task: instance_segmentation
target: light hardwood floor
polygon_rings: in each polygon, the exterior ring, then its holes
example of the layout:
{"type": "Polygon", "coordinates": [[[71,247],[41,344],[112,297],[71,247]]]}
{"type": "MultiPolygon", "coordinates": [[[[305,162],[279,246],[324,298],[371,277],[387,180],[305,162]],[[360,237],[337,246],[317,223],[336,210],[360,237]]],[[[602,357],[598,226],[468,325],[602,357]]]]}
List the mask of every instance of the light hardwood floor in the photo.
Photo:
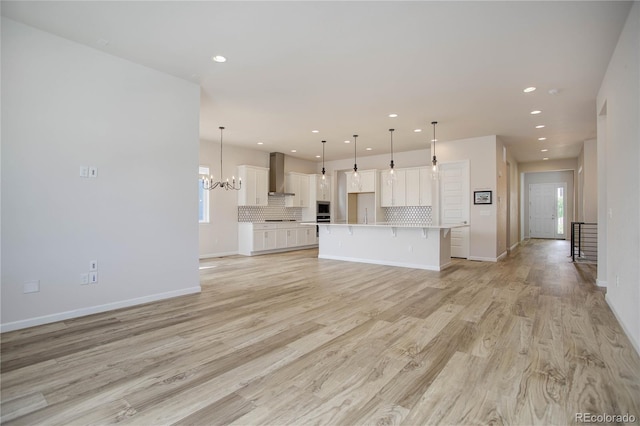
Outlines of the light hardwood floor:
{"type": "Polygon", "coordinates": [[[201,261],[202,293],[4,334],[1,338],[1,406],[3,423],[76,425],[118,423],[139,425],[290,424],[348,425],[363,424],[573,424],[577,413],[631,414],[640,419],[640,360],[594,283],[594,266],[570,263],[568,242],[531,240],[498,263],[456,261],[448,270],[437,272],[317,259],[315,249],[258,257],[233,256],[201,261]]]}

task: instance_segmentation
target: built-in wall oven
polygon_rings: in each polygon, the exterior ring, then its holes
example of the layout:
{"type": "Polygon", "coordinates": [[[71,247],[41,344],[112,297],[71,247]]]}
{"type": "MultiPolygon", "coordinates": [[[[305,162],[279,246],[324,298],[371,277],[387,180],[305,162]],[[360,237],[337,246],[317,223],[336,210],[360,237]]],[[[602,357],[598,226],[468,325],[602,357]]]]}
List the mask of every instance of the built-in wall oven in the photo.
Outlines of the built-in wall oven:
{"type": "MultiPolygon", "coordinates": [[[[331,221],[330,212],[330,202],[326,201],[317,201],[316,216],[316,223],[328,223],[331,221]]],[[[317,235],[319,236],[319,226],[316,226],[317,235]]]]}
{"type": "Polygon", "coordinates": [[[317,201],[316,218],[317,222],[330,222],[330,202],[326,201],[317,201]]]}

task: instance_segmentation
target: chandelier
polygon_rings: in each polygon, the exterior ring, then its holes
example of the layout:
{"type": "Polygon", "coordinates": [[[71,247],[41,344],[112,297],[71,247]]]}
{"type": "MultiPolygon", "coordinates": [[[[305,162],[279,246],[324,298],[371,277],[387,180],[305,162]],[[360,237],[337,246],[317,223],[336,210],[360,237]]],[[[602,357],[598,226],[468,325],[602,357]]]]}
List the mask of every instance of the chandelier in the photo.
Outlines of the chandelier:
{"type": "Polygon", "coordinates": [[[220,181],[216,182],[213,181],[213,175],[209,176],[211,177],[203,176],[201,177],[202,181],[202,185],[203,189],[207,190],[211,190],[218,187],[222,189],[229,190],[240,190],[242,183],[241,178],[239,178],[238,185],[236,186],[235,176],[232,176],[231,182],[227,177],[226,181],[223,181],[222,174],[223,167],[222,156],[223,134],[223,130],[226,128],[222,127],[219,127],[221,135],[220,138],[220,181]]]}

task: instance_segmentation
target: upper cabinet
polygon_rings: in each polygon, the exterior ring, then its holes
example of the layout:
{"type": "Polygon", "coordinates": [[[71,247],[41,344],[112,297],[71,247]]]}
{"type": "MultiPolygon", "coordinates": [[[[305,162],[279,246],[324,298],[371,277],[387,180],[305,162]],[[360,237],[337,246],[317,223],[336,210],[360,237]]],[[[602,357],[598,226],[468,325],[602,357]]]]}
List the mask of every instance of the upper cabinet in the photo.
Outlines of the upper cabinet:
{"type": "Polygon", "coordinates": [[[431,192],[431,179],[430,170],[426,167],[419,168],[395,169],[396,178],[391,185],[388,183],[389,179],[389,170],[384,170],[380,172],[380,178],[381,180],[380,189],[381,194],[380,201],[380,207],[417,206],[431,206],[432,201],[431,192]]]}
{"type": "Polygon", "coordinates": [[[347,182],[347,193],[360,193],[375,192],[375,186],[377,171],[375,170],[365,170],[363,171],[359,171],[360,179],[359,183],[355,186],[353,179],[353,171],[346,172],[347,182]]]}
{"type": "Polygon", "coordinates": [[[287,196],[285,199],[285,207],[310,207],[309,192],[310,180],[309,175],[298,173],[290,172],[286,174],[285,181],[285,192],[294,193],[294,196],[287,196]]]}
{"type": "Polygon", "coordinates": [[[242,184],[241,188],[238,192],[238,206],[268,206],[268,183],[269,169],[255,166],[242,165],[238,167],[238,175],[242,180],[242,184]]]}
{"type": "Polygon", "coordinates": [[[322,182],[323,182],[321,174],[316,174],[314,175],[310,175],[310,188],[311,192],[310,201],[312,204],[316,201],[331,201],[332,188],[331,183],[331,176],[325,173],[325,184],[323,187],[322,182]]]}
{"type": "Polygon", "coordinates": [[[389,170],[384,170],[380,172],[381,181],[380,188],[381,197],[380,198],[382,207],[403,206],[407,205],[406,202],[407,196],[406,171],[402,169],[394,169],[395,178],[390,184],[389,180],[390,174],[389,170]]]}
{"type": "Polygon", "coordinates": [[[420,167],[419,170],[419,206],[432,206],[432,186],[433,182],[432,177],[432,171],[430,167],[420,167]]]}

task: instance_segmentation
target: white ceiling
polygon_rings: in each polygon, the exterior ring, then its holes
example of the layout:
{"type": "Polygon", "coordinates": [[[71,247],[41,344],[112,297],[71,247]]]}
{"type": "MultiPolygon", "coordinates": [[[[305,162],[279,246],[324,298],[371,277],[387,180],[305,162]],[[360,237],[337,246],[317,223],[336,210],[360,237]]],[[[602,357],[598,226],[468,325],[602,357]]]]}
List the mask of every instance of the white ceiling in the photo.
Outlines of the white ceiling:
{"type": "Polygon", "coordinates": [[[199,84],[201,88],[201,138],[218,142],[220,125],[225,126],[224,143],[279,152],[310,160],[322,152],[320,140],[326,140],[326,160],[353,156],[352,134],[358,133],[358,156],[389,152],[389,128],[395,128],[394,147],[397,152],[427,147],[432,137],[431,121],[437,120],[437,142],[494,134],[499,135],[519,162],[577,157],[584,140],[596,138],[596,94],[632,2],[573,1],[569,2],[368,2],[249,2],[189,1],[94,2],[70,1],[18,2],[2,1],[2,15],[35,27],[199,84]],[[213,63],[212,55],[226,55],[227,63],[213,63]],[[526,86],[537,86],[535,93],[522,93],[526,86]],[[533,109],[543,110],[539,116],[529,115],[533,109]],[[536,124],[546,124],[545,129],[534,129],[536,124]]]}

